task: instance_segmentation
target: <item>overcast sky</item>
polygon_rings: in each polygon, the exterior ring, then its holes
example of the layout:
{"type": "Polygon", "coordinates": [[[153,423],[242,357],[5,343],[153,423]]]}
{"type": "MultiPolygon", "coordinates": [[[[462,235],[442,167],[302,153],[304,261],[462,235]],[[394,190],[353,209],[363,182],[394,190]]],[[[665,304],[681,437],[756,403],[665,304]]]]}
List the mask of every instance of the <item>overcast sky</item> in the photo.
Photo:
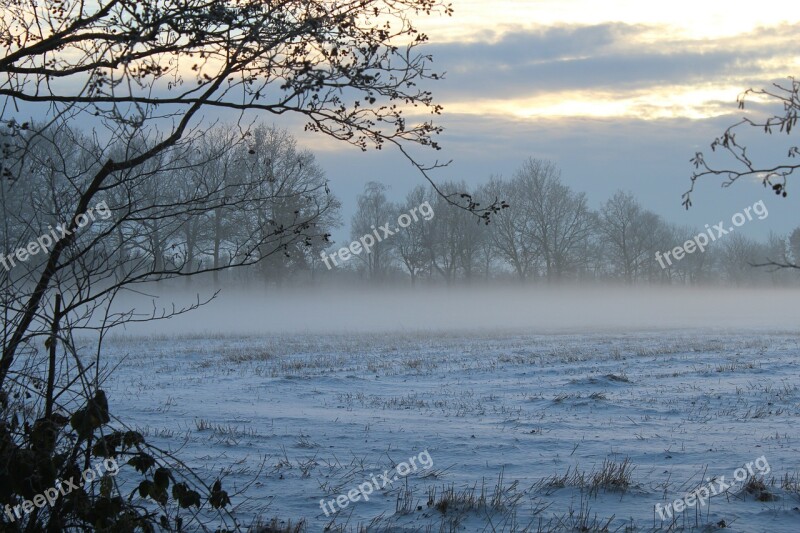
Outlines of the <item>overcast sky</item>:
{"type": "MultiPolygon", "coordinates": [[[[453,0],[454,16],[423,19],[418,24],[432,39],[425,51],[433,54],[435,69],[446,72],[445,80],[429,85],[445,112],[438,121],[446,130],[439,138],[443,151],[423,153],[423,161],[454,160],[450,167],[435,174],[438,178],[480,183],[493,174],[510,176],[528,156],[553,160],[560,166],[565,183],[588,194],[591,205],[596,208],[617,189],[633,192],[643,204],[671,221],[700,227],[726,218],[763,198],[771,211],[768,220],[741,229],[753,236],[762,237],[770,230],[785,233],[800,223],[796,216],[798,195],[782,201],[757,184],[742,182],[726,190],[710,180],[700,185],[693,209],[686,213],[681,206],[681,193],[687,189],[692,168],[688,160],[743,114],[736,108],[736,97],[744,88],[765,86],[795,73],[800,65],[796,39],[800,25],[800,10],[788,9],[784,0],[762,0],[756,4],[737,1],[684,1],[654,2],[611,0],[507,1],[453,0]]],[[[319,157],[343,203],[346,223],[364,182],[375,180],[390,185],[392,198],[399,199],[423,179],[397,154],[386,151],[366,153],[303,133],[299,125],[278,123],[287,126],[319,157]]],[[[753,135],[753,150],[763,148],[770,154],[766,136],[753,135]]]]}

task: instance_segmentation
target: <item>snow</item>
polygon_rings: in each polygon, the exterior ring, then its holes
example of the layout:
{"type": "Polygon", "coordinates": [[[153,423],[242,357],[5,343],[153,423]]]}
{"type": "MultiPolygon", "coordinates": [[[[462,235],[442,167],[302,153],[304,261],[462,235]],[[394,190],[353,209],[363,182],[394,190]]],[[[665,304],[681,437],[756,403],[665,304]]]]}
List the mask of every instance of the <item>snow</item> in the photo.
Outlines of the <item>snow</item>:
{"type": "Polygon", "coordinates": [[[372,531],[559,531],[608,523],[609,531],[669,530],[670,522],[658,519],[653,506],[666,504],[720,475],[730,479],[737,468],[764,455],[772,470],[764,478],[769,501],[737,489],[713,497],[709,505],[679,513],[672,530],[711,530],[719,523],[732,532],[795,532],[800,530],[798,471],[799,426],[798,333],[760,329],[689,328],[532,334],[529,330],[421,331],[204,335],[117,336],[106,345],[106,364],[118,367],[105,385],[112,412],[144,433],[151,443],[173,450],[210,481],[222,473],[227,489],[245,490],[233,498],[242,524],[258,519],[306,520],[308,532],[323,531],[326,526],[342,526],[345,532],[373,523],[372,531]],[[327,518],[319,505],[428,449],[434,467],[416,472],[327,518]],[[590,479],[608,460],[618,464],[628,460],[633,468],[629,486],[591,487],[590,479]],[[451,487],[456,495],[472,488],[476,500],[483,489],[487,500],[468,506],[453,500],[445,512],[427,504],[434,489],[436,500],[451,487]]]}

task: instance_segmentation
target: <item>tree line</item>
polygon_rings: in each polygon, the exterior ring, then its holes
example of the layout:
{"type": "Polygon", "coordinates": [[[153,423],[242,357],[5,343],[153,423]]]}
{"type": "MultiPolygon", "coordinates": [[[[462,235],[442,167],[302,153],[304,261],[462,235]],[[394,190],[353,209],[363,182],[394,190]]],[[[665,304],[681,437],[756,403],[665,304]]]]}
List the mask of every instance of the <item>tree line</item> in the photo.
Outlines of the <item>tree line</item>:
{"type": "Polygon", "coordinates": [[[345,267],[348,275],[365,280],[456,283],[476,281],[503,280],[528,283],[605,282],[632,284],[711,284],[720,285],[783,284],[797,282],[797,275],[791,271],[753,267],[766,262],[800,257],[800,227],[788,236],[771,235],[764,241],[754,240],[734,231],[707,246],[705,250],[687,254],[678,261],[658,262],[656,254],[673,250],[707,229],[675,225],[642,206],[632,194],[618,190],[596,210],[590,208],[585,193],[575,191],[562,182],[558,168],[549,161],[530,159],[525,161],[510,179],[491,177],[487,182],[471,188],[462,181],[441,183],[438,188],[446,193],[464,192],[476,203],[507,199],[509,205],[493,216],[490,224],[477,223],[468,213],[448,208],[434,189],[420,186],[411,191],[403,202],[395,203],[387,199],[385,186],[374,182],[366,185],[351,224],[351,237],[356,240],[373,226],[394,220],[398,215],[426,201],[433,207],[436,215],[431,220],[411,225],[375,246],[371,254],[358,256],[345,267]]]}
{"type": "MultiPolygon", "coordinates": [[[[241,265],[251,265],[249,276],[262,276],[275,280],[305,268],[310,255],[327,245],[331,228],[338,223],[340,201],[331,193],[323,171],[310,151],[298,148],[295,139],[283,129],[259,125],[246,132],[219,126],[209,129],[190,142],[166,150],[143,165],[122,174],[112,186],[98,193],[94,201],[107,205],[114,215],[110,221],[98,220],[76,233],[77,244],[66,251],[73,258],[105,271],[103,278],[110,282],[141,279],[156,280],[205,272],[217,279],[241,265]]],[[[106,148],[90,135],[65,127],[51,133],[33,133],[34,127],[3,138],[7,160],[17,160],[19,179],[0,181],[0,196],[4,217],[2,231],[3,252],[12,255],[51,228],[69,224],[63,219],[64,205],[74,197],[74,182],[96,170],[103,154],[112,158],[129,157],[145,146],[134,141],[106,148]]],[[[16,262],[3,282],[13,286],[43,267],[44,255],[16,262]]]]}
{"type": "MultiPolygon", "coordinates": [[[[349,243],[330,243],[331,233],[341,225],[341,203],[330,190],[324,171],[310,151],[298,148],[296,140],[285,130],[260,124],[246,132],[218,126],[128,172],[117,186],[98,196],[124,219],[113,224],[95,221],[79,239],[102,238],[99,246],[92,246],[84,260],[111,260],[117,279],[146,275],[149,280],[205,271],[217,285],[258,281],[277,285],[345,279],[383,283],[452,283],[506,280],[525,283],[598,282],[673,284],[785,284],[798,279],[792,272],[755,268],[751,265],[800,256],[800,228],[787,237],[773,234],[763,243],[734,232],[711,244],[704,252],[690,254],[668,265],[657,260],[657,253],[668,251],[699,234],[699,229],[671,224],[641,205],[632,194],[618,191],[595,211],[589,205],[586,195],[563,184],[556,164],[532,158],[524,162],[510,179],[494,176],[478,187],[452,181],[414,188],[401,203],[388,200],[386,186],[372,181],[365,186],[349,225],[353,242],[426,202],[436,215],[401,228],[344,264],[325,269],[324,257],[349,243]],[[458,196],[475,205],[502,204],[488,225],[468,210],[454,208],[449,198],[458,196]]],[[[5,252],[10,254],[61,221],[56,219],[75,176],[90,173],[105,151],[92,136],[63,127],[52,134],[18,132],[3,137],[6,153],[24,145],[24,180],[3,180],[2,196],[5,218],[2,230],[5,252]]],[[[28,276],[38,264],[35,260],[15,266],[8,281],[28,276]]],[[[127,158],[137,149],[135,142],[119,147],[127,158]]]]}

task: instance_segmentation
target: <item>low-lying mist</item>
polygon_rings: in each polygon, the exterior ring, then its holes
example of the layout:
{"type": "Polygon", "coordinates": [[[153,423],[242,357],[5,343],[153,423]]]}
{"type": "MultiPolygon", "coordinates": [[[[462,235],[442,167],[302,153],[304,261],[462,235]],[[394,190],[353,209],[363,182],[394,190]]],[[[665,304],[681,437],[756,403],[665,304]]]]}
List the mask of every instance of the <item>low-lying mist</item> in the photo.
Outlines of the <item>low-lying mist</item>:
{"type": "MultiPolygon", "coordinates": [[[[378,289],[355,288],[267,289],[261,286],[244,289],[223,289],[216,299],[196,310],[167,320],[130,325],[116,332],[129,335],[185,336],[278,334],[283,333],[365,333],[431,331],[516,331],[534,333],[678,329],[795,330],[798,325],[798,289],[629,288],[525,287],[392,288],[378,289]]],[[[183,307],[213,294],[211,289],[166,289],[151,287],[157,308],[183,307]]],[[[140,314],[153,311],[154,298],[135,295],[117,299],[116,310],[135,308],[140,314]]]]}

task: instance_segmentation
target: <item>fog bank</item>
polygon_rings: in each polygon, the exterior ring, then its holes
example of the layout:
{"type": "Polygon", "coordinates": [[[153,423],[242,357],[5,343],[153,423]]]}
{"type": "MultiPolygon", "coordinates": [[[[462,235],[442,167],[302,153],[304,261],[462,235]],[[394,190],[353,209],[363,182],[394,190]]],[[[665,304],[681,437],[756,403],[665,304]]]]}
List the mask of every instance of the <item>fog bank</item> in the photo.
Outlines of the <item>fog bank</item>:
{"type": "MultiPolygon", "coordinates": [[[[324,333],[420,331],[490,331],[504,330],[536,333],[559,332],[620,331],[698,328],[795,331],[799,329],[798,299],[800,290],[791,289],[591,288],[462,288],[373,289],[354,288],[348,289],[268,290],[263,288],[244,290],[223,290],[215,300],[195,311],[167,320],[129,326],[123,333],[130,335],[249,335],[291,333],[324,333]]],[[[156,298],[156,306],[170,308],[173,302],[179,307],[191,304],[197,297],[210,296],[210,291],[162,290],[156,298]]],[[[116,306],[119,310],[133,308],[140,312],[152,312],[154,299],[140,296],[119,299],[116,306]]]]}

